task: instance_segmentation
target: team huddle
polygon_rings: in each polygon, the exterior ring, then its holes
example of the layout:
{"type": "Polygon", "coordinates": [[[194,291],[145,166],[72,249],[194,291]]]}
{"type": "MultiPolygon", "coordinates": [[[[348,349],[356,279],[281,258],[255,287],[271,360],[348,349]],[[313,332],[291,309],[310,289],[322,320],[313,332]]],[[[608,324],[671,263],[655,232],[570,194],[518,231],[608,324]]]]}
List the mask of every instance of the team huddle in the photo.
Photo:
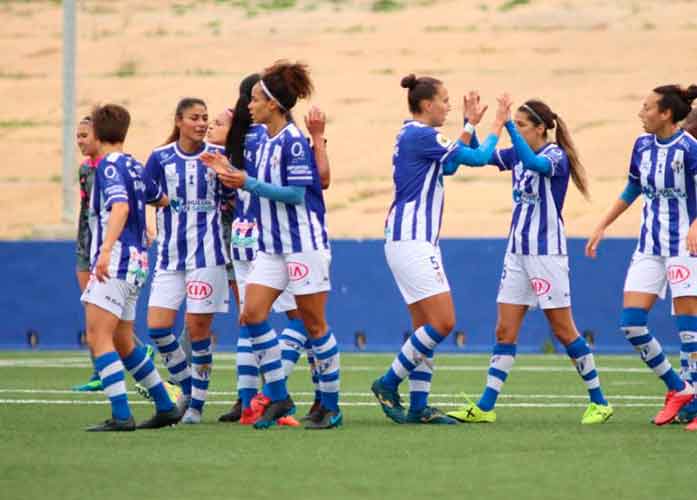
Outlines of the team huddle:
{"type": "MultiPolygon", "coordinates": [[[[80,170],[82,205],[78,243],[78,273],[85,307],[87,338],[96,372],[86,389],[102,389],[111,402],[112,417],[88,431],[127,431],[201,422],[213,363],[210,327],[215,314],[228,312],[231,292],[238,305],[240,329],[237,344],[237,402],[219,419],[264,429],[276,425],[301,426],[286,383],[302,353],[307,354],[316,400],[303,420],[306,429],[333,429],[344,423],[339,398],[340,348],[324,314],[329,291],[331,254],[323,192],[331,184],[323,113],[313,106],[304,120],[309,139],[290,114],[298,99],[310,97],[314,87],[305,65],[281,61],[241,81],[238,102],[209,121],[204,100],[185,98],[176,107],[174,128],[164,145],[154,149],[144,166],[122,150],[131,118],[123,107],[109,104],[97,107],[78,127],[78,143],[88,159],[80,170]],[[156,240],[157,259],[148,302],[148,332],[170,375],[164,382],[155,368],[152,351],[134,336],[135,303],[149,272],[147,247],[156,240]],[[156,408],[154,416],[137,424],[130,411],[125,382],[126,369],[156,408]],[[287,323],[279,335],[268,321],[270,311],[286,313],[287,323]],[[177,312],[185,302],[185,331],[178,339],[173,330],[177,312]],[[146,205],[156,210],[156,224],[148,224],[146,205]]],[[[447,88],[437,78],[408,76],[402,80],[412,118],[405,121],[397,136],[392,160],[395,195],[385,223],[385,258],[411,314],[413,332],[384,374],[371,387],[386,416],[398,423],[449,425],[461,422],[496,422],[496,400],[515,361],[518,332],[529,307],[541,307],[557,339],[564,345],[588,391],[590,403],[581,418],[583,424],[603,424],[614,414],[604,395],[592,352],[573,322],[563,207],[569,180],[588,198],[587,176],[564,120],[541,100],[528,100],[513,111],[511,97],[500,95],[489,134],[480,141],[476,130],[487,110],[475,91],[464,97],[464,130],[454,143],[438,132],[451,108],[447,88]],[[491,165],[512,174],[513,212],[497,303],[496,341],[481,398],[447,414],[428,404],[436,349],[455,326],[455,310],[438,243],[444,207],[444,176],[455,175],[461,165],[472,167],[491,165]],[[398,387],[408,377],[411,402],[405,410],[398,387]],[[504,127],[513,147],[495,148],[504,127]]],[[[693,137],[697,116],[690,112],[697,88],[669,85],[655,88],[645,100],[640,115],[646,133],[638,137],[632,153],[627,186],[591,236],[585,252],[593,258],[605,229],[641,195],[644,200],[641,235],[625,281],[621,329],[644,361],[665,382],[668,392],[654,423],[686,422],[688,430],[697,430],[697,263],[697,140],[693,137]],[[663,298],[669,283],[681,342],[681,371],[677,373],[646,326],[648,313],[658,297],[663,298]]]]}

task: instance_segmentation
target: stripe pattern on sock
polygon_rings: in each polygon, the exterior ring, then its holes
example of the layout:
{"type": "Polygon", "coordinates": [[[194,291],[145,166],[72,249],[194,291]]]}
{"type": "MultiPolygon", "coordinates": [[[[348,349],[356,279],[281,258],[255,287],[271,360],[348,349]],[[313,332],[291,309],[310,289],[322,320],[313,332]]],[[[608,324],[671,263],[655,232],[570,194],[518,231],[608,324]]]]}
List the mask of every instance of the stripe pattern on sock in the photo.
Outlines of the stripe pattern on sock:
{"type": "Polygon", "coordinates": [[[289,377],[298,361],[307,341],[307,334],[302,320],[296,319],[290,319],[285,329],[281,332],[280,339],[282,354],[282,364],[285,377],[289,377]]]}
{"type": "Polygon", "coordinates": [[[286,399],[288,396],[281,359],[281,348],[275,331],[267,321],[257,324],[248,324],[253,351],[256,357],[260,373],[263,376],[265,384],[272,400],[277,401],[286,399]]]}
{"type": "Polygon", "coordinates": [[[409,375],[410,405],[410,411],[417,412],[428,406],[428,397],[430,393],[434,366],[434,356],[432,350],[431,355],[425,358],[409,375]]]}
{"type": "Polygon", "coordinates": [[[320,399],[323,407],[331,411],[337,411],[338,407],[340,383],[340,354],[338,345],[331,330],[323,336],[317,339],[312,339],[312,348],[315,356],[319,378],[320,399]]]}
{"type": "Polygon", "coordinates": [[[110,401],[112,409],[112,418],[120,420],[127,420],[131,415],[126,390],[124,371],[124,367],[118,355],[114,350],[103,354],[95,359],[95,367],[100,377],[103,387],[103,391],[110,401]]]}
{"type": "Polygon", "coordinates": [[[678,328],[681,341],[681,371],[687,372],[681,377],[686,381],[691,383],[697,386],[697,316],[678,315],[677,320],[678,328]]]}
{"type": "Polygon", "coordinates": [[[393,361],[391,366],[383,377],[383,382],[389,386],[396,387],[406,377],[426,358],[432,355],[434,349],[444,338],[429,325],[425,325],[416,330],[402,346],[400,351],[393,361]]]}
{"type": "Polygon", "coordinates": [[[315,393],[314,397],[315,401],[320,401],[321,397],[321,393],[319,389],[319,373],[317,369],[317,365],[313,350],[312,349],[312,343],[309,337],[305,345],[305,349],[307,353],[307,359],[311,372],[311,378],[315,393]]]}
{"type": "Polygon", "coordinates": [[[211,339],[208,338],[197,341],[191,341],[192,351],[192,364],[191,368],[192,378],[192,396],[190,408],[202,412],[207,396],[211,371],[213,362],[212,356],[211,339]]]}
{"type": "Polygon", "coordinates": [[[499,394],[506,379],[515,362],[516,348],[516,344],[509,344],[497,343],[494,347],[487,375],[486,387],[477,405],[481,409],[485,411],[489,411],[493,409],[499,394]]]}
{"type": "Polygon", "coordinates": [[[237,366],[237,387],[238,395],[242,403],[243,408],[250,408],[251,401],[257,392],[260,380],[258,363],[252,345],[248,328],[245,326],[241,326],[237,343],[236,368],[237,366]]]}
{"type": "Polygon", "coordinates": [[[186,359],[185,353],[172,333],[170,329],[149,329],[149,335],[156,345],[171,376],[173,380],[181,386],[184,395],[189,396],[191,393],[191,371],[186,359]]]}
{"type": "Polygon", "coordinates": [[[156,405],[157,411],[164,412],[169,411],[173,408],[173,404],[156,369],[154,364],[148,356],[145,347],[136,347],[129,356],[124,359],[123,363],[125,367],[137,382],[144,386],[148,391],[156,405]]]}
{"type": "Polygon", "coordinates": [[[579,337],[569,344],[566,348],[567,353],[575,364],[577,371],[583,380],[588,390],[591,402],[602,405],[608,405],[601,391],[599,377],[596,368],[593,355],[587,343],[584,338],[579,337]]]}

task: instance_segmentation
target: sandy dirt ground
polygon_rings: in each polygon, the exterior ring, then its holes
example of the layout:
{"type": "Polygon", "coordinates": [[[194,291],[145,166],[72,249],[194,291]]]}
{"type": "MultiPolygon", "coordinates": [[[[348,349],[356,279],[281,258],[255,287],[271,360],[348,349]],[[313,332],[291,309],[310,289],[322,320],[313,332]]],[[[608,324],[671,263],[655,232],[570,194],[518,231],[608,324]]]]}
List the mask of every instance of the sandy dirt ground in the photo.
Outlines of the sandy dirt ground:
{"type": "MultiPolygon", "coordinates": [[[[461,94],[477,88],[492,107],[499,92],[510,91],[517,103],[532,97],[543,98],[568,122],[592,181],[590,203],[571,188],[564,211],[568,234],[585,237],[624,185],[631,146],[641,129],[637,114],[643,98],[655,85],[697,81],[697,1],[664,1],[444,0],[408,1],[394,11],[374,11],[374,5],[390,6],[390,1],[347,0],[139,1],[78,1],[78,117],[88,113],[94,103],[111,101],[126,104],[134,116],[126,148],[144,162],[151,149],[163,142],[171,128],[176,100],[189,95],[204,97],[212,114],[235,102],[240,78],[283,57],[309,63],[318,90],[312,100],[329,115],[327,134],[334,183],[326,194],[332,237],[380,237],[392,194],[391,149],[402,120],[408,117],[405,92],[398,86],[402,76],[410,72],[438,77],[445,83],[455,104],[443,132],[454,139],[461,125],[461,94]]],[[[61,119],[62,11],[57,2],[0,2],[0,221],[0,239],[34,238],[61,221],[61,119]]],[[[447,237],[505,236],[509,225],[511,200],[509,176],[490,169],[463,169],[447,181],[443,235],[447,237]]],[[[610,230],[609,235],[634,236],[639,225],[639,207],[635,207],[610,230]]],[[[478,129],[485,134],[493,118],[493,108],[478,129]]],[[[309,104],[300,103],[294,113],[300,117],[309,104]]]]}

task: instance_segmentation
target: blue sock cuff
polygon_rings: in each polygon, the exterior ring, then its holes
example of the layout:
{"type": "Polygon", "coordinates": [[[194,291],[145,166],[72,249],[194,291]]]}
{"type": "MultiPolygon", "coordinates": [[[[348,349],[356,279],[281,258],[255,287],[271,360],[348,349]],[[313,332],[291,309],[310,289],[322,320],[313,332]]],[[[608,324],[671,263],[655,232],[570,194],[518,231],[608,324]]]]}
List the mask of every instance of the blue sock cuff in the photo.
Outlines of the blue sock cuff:
{"type": "Polygon", "coordinates": [[[512,344],[496,343],[493,349],[493,355],[507,355],[514,356],[516,355],[517,345],[514,343],[512,344]]]}
{"type": "Polygon", "coordinates": [[[148,329],[148,333],[149,337],[154,338],[158,338],[165,337],[171,334],[172,332],[172,328],[150,328],[152,329],[148,329]]]}
{"type": "Polygon", "coordinates": [[[146,351],[144,348],[136,346],[131,353],[131,354],[122,360],[125,368],[128,370],[130,370],[134,368],[140,364],[146,356],[146,351]]]}
{"type": "Polygon", "coordinates": [[[253,324],[248,324],[246,325],[251,336],[254,337],[260,336],[268,332],[272,329],[268,321],[262,321],[261,323],[253,324]]]}
{"type": "Polygon", "coordinates": [[[697,332],[697,316],[683,315],[677,315],[676,320],[679,331],[688,331],[697,332]]]}
{"type": "Polygon", "coordinates": [[[307,334],[304,323],[301,319],[289,319],[287,324],[287,328],[298,332],[303,334],[307,336],[307,334]]]}
{"type": "Polygon", "coordinates": [[[211,341],[210,337],[205,339],[191,342],[192,351],[196,350],[197,351],[204,350],[208,349],[211,345],[211,341]]]}
{"type": "Polygon", "coordinates": [[[638,308],[625,308],[622,310],[621,317],[620,326],[646,326],[648,321],[648,312],[646,309],[638,308]]]}
{"type": "Polygon", "coordinates": [[[119,355],[114,351],[104,353],[104,354],[100,356],[95,358],[94,363],[95,368],[98,372],[102,370],[115,361],[119,360],[119,355]]]}
{"type": "Polygon", "coordinates": [[[433,341],[437,344],[438,344],[443,341],[445,337],[439,334],[431,325],[427,324],[423,327],[425,331],[433,341]]]}
{"type": "Polygon", "coordinates": [[[322,337],[310,339],[311,345],[314,346],[319,347],[325,344],[329,341],[332,336],[333,332],[330,328],[322,337]]]}
{"type": "Polygon", "coordinates": [[[586,340],[579,336],[578,338],[566,346],[566,352],[570,357],[575,359],[588,354],[591,352],[586,340]]]}
{"type": "Polygon", "coordinates": [[[249,328],[245,325],[240,325],[240,328],[238,337],[241,338],[250,338],[249,328]]]}

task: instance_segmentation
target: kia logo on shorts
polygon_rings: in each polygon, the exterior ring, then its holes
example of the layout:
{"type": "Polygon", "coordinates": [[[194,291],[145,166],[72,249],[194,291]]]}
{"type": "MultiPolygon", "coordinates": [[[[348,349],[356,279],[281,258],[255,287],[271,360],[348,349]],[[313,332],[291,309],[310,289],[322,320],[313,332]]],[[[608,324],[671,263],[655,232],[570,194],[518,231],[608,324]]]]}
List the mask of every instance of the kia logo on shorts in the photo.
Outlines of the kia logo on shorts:
{"type": "Polygon", "coordinates": [[[309,275],[309,267],[302,263],[289,261],[287,265],[288,272],[290,281],[297,281],[302,279],[309,275]]]}
{"type": "Polygon", "coordinates": [[[187,296],[192,299],[198,300],[202,300],[210,297],[213,291],[212,286],[208,283],[200,281],[191,281],[187,283],[186,289],[187,291],[187,296]]]}
{"type": "Polygon", "coordinates": [[[666,275],[667,273],[667,278],[671,284],[677,284],[687,280],[691,276],[690,270],[686,267],[682,265],[671,265],[667,267],[666,275]]]}
{"type": "Polygon", "coordinates": [[[551,284],[547,280],[540,278],[532,278],[530,281],[532,287],[537,296],[543,295],[549,292],[551,288],[551,284]]]}

